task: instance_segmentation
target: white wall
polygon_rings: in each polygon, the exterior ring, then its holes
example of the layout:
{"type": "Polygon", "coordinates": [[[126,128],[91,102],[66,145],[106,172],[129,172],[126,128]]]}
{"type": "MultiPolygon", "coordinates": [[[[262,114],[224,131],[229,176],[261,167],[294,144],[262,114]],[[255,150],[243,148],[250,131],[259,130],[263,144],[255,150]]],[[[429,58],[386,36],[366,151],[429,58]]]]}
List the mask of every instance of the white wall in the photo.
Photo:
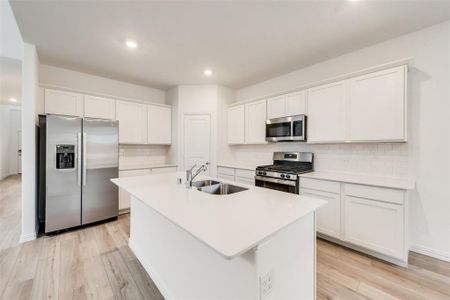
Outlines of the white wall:
{"type": "Polygon", "coordinates": [[[137,85],[102,77],[47,65],[40,65],[39,75],[40,85],[43,86],[52,86],[65,88],[83,93],[110,96],[114,97],[134,99],[157,103],[165,103],[165,91],[145,86],[137,85]]]}
{"type": "Polygon", "coordinates": [[[38,95],[39,81],[39,61],[35,46],[30,44],[25,43],[22,68],[23,75],[22,80],[22,163],[24,167],[22,171],[22,231],[20,240],[23,242],[36,238],[37,223],[36,212],[36,201],[37,197],[36,192],[36,130],[35,107],[38,95]]]}
{"type": "Polygon", "coordinates": [[[415,179],[417,187],[411,198],[411,238],[416,250],[427,252],[450,259],[450,177],[450,21],[429,28],[378,44],[263,82],[238,90],[237,95],[238,101],[261,98],[273,94],[294,89],[310,83],[408,57],[413,57],[413,65],[408,74],[408,118],[409,142],[405,144],[322,145],[312,146],[301,144],[257,146],[241,146],[231,147],[233,159],[239,161],[267,162],[270,158],[270,152],[286,150],[313,151],[316,155],[317,169],[324,170],[347,171],[360,173],[402,177],[408,176],[415,179]]]}
{"type": "Polygon", "coordinates": [[[18,173],[18,131],[21,130],[21,107],[18,105],[0,104],[0,180],[10,175],[18,173]]]}
{"type": "MultiPolygon", "coordinates": [[[[175,133],[174,131],[172,148],[170,151],[170,155],[172,162],[177,163],[179,170],[184,170],[183,145],[184,136],[183,135],[183,125],[184,115],[189,114],[209,114],[211,117],[211,146],[210,150],[211,154],[210,158],[211,162],[210,167],[211,175],[215,175],[217,169],[216,162],[217,164],[218,147],[222,142],[222,133],[226,136],[226,132],[221,125],[226,124],[226,120],[223,115],[226,114],[226,104],[230,103],[235,96],[232,90],[222,86],[214,85],[183,85],[172,89],[168,93],[168,103],[172,104],[174,109],[173,122],[173,128],[177,128],[175,133]]],[[[223,153],[229,150],[222,148],[223,153]]]]}

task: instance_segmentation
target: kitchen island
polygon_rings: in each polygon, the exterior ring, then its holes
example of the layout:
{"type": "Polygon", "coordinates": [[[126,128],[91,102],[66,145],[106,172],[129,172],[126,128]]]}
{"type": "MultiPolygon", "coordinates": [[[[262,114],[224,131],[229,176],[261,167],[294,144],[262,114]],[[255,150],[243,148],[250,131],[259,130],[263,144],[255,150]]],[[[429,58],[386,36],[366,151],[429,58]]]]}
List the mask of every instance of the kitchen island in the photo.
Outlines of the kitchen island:
{"type": "MultiPolygon", "coordinates": [[[[183,181],[180,185],[178,178],[184,178],[184,173],[170,173],[154,175],[115,179],[111,180],[118,186],[131,194],[130,238],[129,246],[156,284],[166,299],[315,299],[315,211],[327,202],[321,200],[252,186],[238,185],[248,189],[236,193],[225,195],[210,194],[193,187],[187,189],[183,181]]],[[[209,179],[199,175],[195,181],[209,179]]]]}

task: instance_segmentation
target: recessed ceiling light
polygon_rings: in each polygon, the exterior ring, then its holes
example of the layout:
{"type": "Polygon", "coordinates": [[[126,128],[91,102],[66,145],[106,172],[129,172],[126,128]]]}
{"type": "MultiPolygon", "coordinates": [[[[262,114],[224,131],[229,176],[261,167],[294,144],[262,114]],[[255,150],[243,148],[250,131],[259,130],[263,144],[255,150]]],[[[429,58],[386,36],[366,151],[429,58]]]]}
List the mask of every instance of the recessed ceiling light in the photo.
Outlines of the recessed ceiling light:
{"type": "Polygon", "coordinates": [[[211,76],[213,73],[211,69],[207,69],[205,70],[204,71],[204,75],[209,76],[211,76]]]}
{"type": "Polygon", "coordinates": [[[126,40],[126,45],[128,48],[132,48],[133,49],[137,47],[137,43],[136,42],[132,40],[128,40],[127,42],[126,40]]]}
{"type": "Polygon", "coordinates": [[[9,98],[10,102],[17,102],[17,99],[15,98],[10,98],[10,100],[9,98]]]}

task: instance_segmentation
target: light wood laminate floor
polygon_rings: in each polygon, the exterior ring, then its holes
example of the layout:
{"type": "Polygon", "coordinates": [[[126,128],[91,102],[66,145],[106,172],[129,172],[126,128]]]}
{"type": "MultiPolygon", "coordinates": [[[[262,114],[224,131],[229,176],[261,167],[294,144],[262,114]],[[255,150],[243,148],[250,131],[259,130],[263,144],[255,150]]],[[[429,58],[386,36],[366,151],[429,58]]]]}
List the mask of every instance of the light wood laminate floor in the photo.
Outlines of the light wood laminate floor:
{"type": "MultiPolygon", "coordinates": [[[[0,182],[0,299],[162,299],[161,294],[127,245],[129,234],[129,215],[120,216],[116,221],[75,230],[52,236],[45,236],[23,244],[19,244],[20,228],[20,176],[12,176],[0,182]]],[[[450,264],[418,254],[410,253],[410,268],[401,268],[358,253],[322,240],[318,240],[317,257],[317,299],[450,299],[450,264]]]]}

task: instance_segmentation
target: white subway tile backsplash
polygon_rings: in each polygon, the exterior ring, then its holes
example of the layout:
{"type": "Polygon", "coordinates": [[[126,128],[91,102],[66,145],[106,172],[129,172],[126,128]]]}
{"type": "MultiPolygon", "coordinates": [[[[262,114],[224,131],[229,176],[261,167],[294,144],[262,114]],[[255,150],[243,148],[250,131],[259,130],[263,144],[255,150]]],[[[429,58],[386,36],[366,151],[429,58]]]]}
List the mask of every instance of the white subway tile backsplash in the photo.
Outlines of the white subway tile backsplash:
{"type": "Polygon", "coordinates": [[[167,159],[168,155],[169,147],[165,146],[145,145],[120,145],[119,152],[119,165],[123,165],[156,164],[163,164],[167,163],[167,159]]]}
{"type": "Polygon", "coordinates": [[[407,177],[409,172],[408,165],[408,144],[404,143],[382,143],[352,144],[338,144],[316,145],[301,144],[297,143],[287,144],[277,143],[279,144],[257,145],[231,146],[231,151],[235,161],[246,161],[255,165],[269,163],[272,161],[272,153],[276,151],[310,151],[314,153],[315,162],[315,170],[320,171],[339,172],[365,174],[394,177],[407,177]]]}

